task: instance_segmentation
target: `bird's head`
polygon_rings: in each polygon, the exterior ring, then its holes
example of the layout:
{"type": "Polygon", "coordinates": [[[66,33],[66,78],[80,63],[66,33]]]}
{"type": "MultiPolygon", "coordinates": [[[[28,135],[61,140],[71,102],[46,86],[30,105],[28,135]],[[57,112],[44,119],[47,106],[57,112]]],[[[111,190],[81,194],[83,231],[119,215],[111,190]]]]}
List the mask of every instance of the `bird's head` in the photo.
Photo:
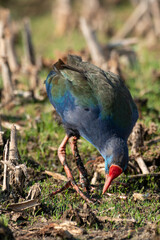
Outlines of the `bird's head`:
{"type": "Polygon", "coordinates": [[[127,144],[124,140],[119,138],[111,139],[106,147],[105,164],[105,183],[103,189],[103,194],[106,192],[110,185],[113,179],[117,178],[120,174],[126,170],[128,163],[128,149],[127,144]]]}

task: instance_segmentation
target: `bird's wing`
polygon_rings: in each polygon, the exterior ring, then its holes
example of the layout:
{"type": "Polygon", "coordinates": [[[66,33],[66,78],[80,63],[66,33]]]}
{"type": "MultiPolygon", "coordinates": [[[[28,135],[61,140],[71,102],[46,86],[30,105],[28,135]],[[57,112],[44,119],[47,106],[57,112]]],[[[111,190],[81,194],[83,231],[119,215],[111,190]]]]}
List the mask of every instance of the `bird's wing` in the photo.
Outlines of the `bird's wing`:
{"type": "Polygon", "coordinates": [[[122,80],[121,80],[119,76],[115,74],[110,72],[106,72],[96,66],[92,64],[87,62],[83,62],[81,58],[77,56],[69,55],[67,63],[72,65],[73,67],[77,67],[83,71],[86,78],[98,103],[101,109],[101,117],[104,118],[111,116],[116,124],[123,128],[130,126],[132,128],[137,120],[138,116],[137,108],[133,100],[129,91],[122,80]]]}

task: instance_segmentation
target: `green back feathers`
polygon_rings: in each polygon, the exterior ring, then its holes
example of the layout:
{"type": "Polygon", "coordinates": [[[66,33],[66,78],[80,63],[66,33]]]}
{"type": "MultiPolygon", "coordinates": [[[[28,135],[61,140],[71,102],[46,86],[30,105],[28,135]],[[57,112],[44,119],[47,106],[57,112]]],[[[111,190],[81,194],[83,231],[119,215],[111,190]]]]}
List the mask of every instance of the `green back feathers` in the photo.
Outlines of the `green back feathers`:
{"type": "Polygon", "coordinates": [[[89,107],[99,107],[101,111],[101,117],[105,119],[106,117],[111,116],[115,123],[121,127],[126,127],[132,124],[132,116],[134,108],[137,109],[128,90],[121,79],[116,75],[110,72],[105,72],[99,68],[87,62],[82,62],[82,59],[80,57],[74,56],[69,55],[68,60],[66,65],[60,59],[54,66],[54,70],[56,71],[57,75],[52,78],[52,91],[53,97],[58,98],[62,98],[66,91],[69,91],[76,100],[76,104],[86,108],[89,107]]]}
{"type": "Polygon", "coordinates": [[[136,110],[136,106],[131,96],[129,91],[122,80],[120,79],[118,75],[115,74],[110,72],[106,72],[94,65],[90,63],[86,62],[82,62],[82,59],[79,57],[69,55],[67,63],[84,70],[87,81],[90,86],[91,86],[93,94],[97,97],[96,98],[98,103],[101,108],[101,116],[104,118],[108,116],[112,116],[115,122],[122,127],[124,127],[131,124],[133,111],[136,110]]]}

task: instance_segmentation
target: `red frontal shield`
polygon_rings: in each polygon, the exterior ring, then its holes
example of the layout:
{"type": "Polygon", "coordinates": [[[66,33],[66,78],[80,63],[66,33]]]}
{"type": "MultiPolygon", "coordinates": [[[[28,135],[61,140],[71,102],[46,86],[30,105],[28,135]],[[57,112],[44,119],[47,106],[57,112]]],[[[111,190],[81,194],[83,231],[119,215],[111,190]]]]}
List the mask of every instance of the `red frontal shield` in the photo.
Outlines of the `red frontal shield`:
{"type": "Polygon", "coordinates": [[[117,165],[111,165],[110,169],[109,170],[109,174],[106,174],[106,179],[103,189],[103,195],[109,187],[113,179],[117,177],[123,172],[122,168],[117,165]]]}

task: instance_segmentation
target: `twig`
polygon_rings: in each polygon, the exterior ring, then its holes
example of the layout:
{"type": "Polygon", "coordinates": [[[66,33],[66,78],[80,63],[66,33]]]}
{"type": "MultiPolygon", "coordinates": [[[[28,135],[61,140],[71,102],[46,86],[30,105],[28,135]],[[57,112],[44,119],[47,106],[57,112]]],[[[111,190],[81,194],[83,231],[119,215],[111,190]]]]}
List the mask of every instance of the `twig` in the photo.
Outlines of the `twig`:
{"type": "Polygon", "coordinates": [[[4,22],[2,21],[0,21],[0,38],[3,38],[4,32],[4,22]]]}
{"type": "MultiPolygon", "coordinates": [[[[1,49],[0,53],[0,57],[2,58],[6,57],[6,43],[4,38],[3,38],[3,33],[1,33],[2,30],[0,29],[0,35],[1,35],[0,37],[0,51],[1,49]]],[[[2,25],[0,21],[0,27],[2,25]]]]}
{"type": "Polygon", "coordinates": [[[25,164],[15,165],[10,161],[0,161],[1,162],[8,167],[10,172],[9,173],[9,183],[12,187],[13,188],[17,190],[15,191],[19,190],[18,191],[21,195],[23,194],[23,190],[25,182],[25,178],[27,177],[27,168],[25,164]]]}
{"type": "Polygon", "coordinates": [[[41,191],[40,184],[38,183],[36,183],[32,186],[31,187],[26,198],[26,200],[30,199],[33,200],[31,199],[36,199],[40,197],[41,193],[41,191]]]}
{"type": "Polygon", "coordinates": [[[126,22],[123,27],[116,35],[114,38],[114,39],[121,38],[125,38],[133,29],[136,25],[139,20],[146,12],[148,8],[148,6],[146,2],[147,1],[141,1],[132,14],[126,22]]]}
{"type": "Polygon", "coordinates": [[[87,23],[86,19],[82,17],[80,19],[80,27],[83,34],[85,38],[88,45],[88,47],[90,51],[91,56],[94,63],[95,64],[100,67],[101,67],[105,70],[107,70],[107,62],[105,57],[103,53],[103,51],[96,37],[96,36],[90,27],[87,23]]]}
{"type": "Polygon", "coordinates": [[[128,163],[128,166],[132,168],[135,172],[140,173],[140,169],[138,167],[134,166],[134,165],[130,160],[128,163]]]}
{"type": "Polygon", "coordinates": [[[123,218],[125,219],[121,218],[114,218],[106,216],[100,216],[98,217],[97,217],[100,221],[105,222],[107,219],[107,221],[116,222],[130,222],[135,223],[136,221],[136,220],[132,218],[133,219],[127,219],[123,218]]]}
{"type": "MultiPolygon", "coordinates": [[[[132,179],[140,178],[143,177],[143,178],[148,177],[158,177],[159,179],[160,175],[160,172],[156,172],[158,173],[153,173],[143,174],[131,175],[127,176],[127,178],[132,179]]],[[[126,179],[126,176],[125,177],[126,179]]]]}
{"type": "Polygon", "coordinates": [[[48,175],[53,177],[54,179],[59,180],[68,181],[67,177],[64,176],[64,175],[57,173],[46,170],[45,171],[44,173],[48,175]]]}
{"type": "MultiPolygon", "coordinates": [[[[11,129],[11,128],[13,124],[9,122],[3,121],[1,122],[3,123],[1,123],[4,128],[11,129]]],[[[24,128],[17,123],[14,123],[14,127],[15,126],[18,131],[19,129],[19,131],[23,129],[24,128]]]]}
{"type": "Polygon", "coordinates": [[[12,209],[11,210],[16,212],[23,211],[29,208],[31,208],[37,206],[41,204],[38,200],[39,199],[31,199],[33,200],[29,200],[19,203],[12,204],[8,205],[8,209],[12,209]]]}
{"type": "Polygon", "coordinates": [[[144,201],[144,200],[149,198],[149,194],[148,193],[144,194],[140,193],[133,193],[133,197],[134,201],[139,200],[144,201]]]}
{"type": "Polygon", "coordinates": [[[30,75],[30,89],[34,91],[35,91],[35,90],[38,86],[39,79],[38,76],[38,72],[39,70],[37,66],[35,65],[30,65],[28,68],[30,75]]]}
{"type": "Polygon", "coordinates": [[[145,145],[152,146],[150,145],[157,144],[159,141],[160,143],[160,137],[158,136],[159,137],[155,137],[155,138],[148,141],[145,141],[145,145]]]}
{"type": "Polygon", "coordinates": [[[25,18],[24,21],[24,43],[25,59],[28,66],[33,65],[35,65],[35,55],[33,46],[32,41],[31,31],[30,26],[30,22],[29,18],[25,18]]]}
{"type": "MultiPolygon", "coordinates": [[[[121,196],[116,196],[117,198],[125,200],[127,199],[127,196],[123,195],[119,195],[121,196]]],[[[107,196],[112,197],[116,195],[110,193],[106,193],[107,196]]]]}
{"type": "Polygon", "coordinates": [[[61,37],[72,27],[73,27],[74,23],[73,24],[74,20],[73,15],[74,15],[72,11],[73,11],[72,8],[71,0],[60,0],[56,1],[53,2],[56,2],[56,6],[55,3],[52,12],[53,15],[55,20],[55,30],[56,36],[61,37]]]}
{"type": "Polygon", "coordinates": [[[12,82],[11,73],[8,62],[5,58],[1,58],[1,67],[2,75],[4,90],[3,88],[4,101],[5,103],[11,100],[11,98],[12,100],[14,96],[13,91],[13,86],[12,82]]]}
{"type": "Polygon", "coordinates": [[[19,156],[18,156],[17,141],[17,134],[16,130],[17,132],[15,125],[12,125],[10,138],[10,142],[9,155],[9,161],[10,161],[16,165],[18,165],[19,156]]]}
{"type": "Polygon", "coordinates": [[[18,238],[18,240],[27,239],[34,239],[38,237],[36,236],[40,237],[37,239],[39,239],[42,237],[44,240],[45,236],[51,235],[51,239],[52,238],[58,239],[57,236],[61,236],[61,239],[77,239],[77,237],[82,236],[84,231],[83,230],[82,228],[77,227],[77,223],[72,221],[65,221],[63,222],[56,222],[50,223],[41,228],[34,228],[34,231],[33,229],[26,232],[25,230],[25,233],[27,234],[23,234],[22,238],[18,238]]]}
{"type": "Polygon", "coordinates": [[[1,120],[1,116],[0,118],[0,146],[3,146],[4,142],[3,141],[3,136],[4,132],[2,131],[1,120]]]}
{"type": "Polygon", "coordinates": [[[15,91],[14,89],[14,95],[16,96],[23,97],[25,99],[32,98],[32,94],[33,95],[31,91],[25,91],[20,89],[16,89],[15,91]]]}
{"type": "Polygon", "coordinates": [[[153,16],[153,20],[154,28],[156,36],[160,36],[160,11],[159,4],[157,0],[150,0],[151,10],[153,16]]]}
{"type": "Polygon", "coordinates": [[[124,47],[131,45],[137,44],[138,43],[138,39],[135,37],[131,38],[129,38],[117,40],[113,40],[106,45],[106,48],[109,49],[113,49],[117,48],[124,47]]]}
{"type": "Polygon", "coordinates": [[[1,46],[3,45],[2,51],[0,51],[1,52],[3,52],[3,54],[1,54],[1,58],[2,56],[7,58],[7,62],[9,63],[9,67],[12,72],[16,72],[17,71],[19,67],[15,50],[14,45],[13,36],[11,26],[11,17],[10,10],[8,9],[0,9],[0,26],[1,24],[0,31],[0,37],[2,41],[3,39],[3,43],[1,46]]]}
{"type": "Polygon", "coordinates": [[[131,152],[131,153],[135,155],[137,154],[140,147],[144,146],[144,128],[142,124],[138,122],[134,127],[132,132],[129,138],[130,142],[132,143],[131,152]]]}
{"type": "Polygon", "coordinates": [[[39,80],[38,77],[38,66],[36,66],[36,61],[34,47],[32,41],[32,37],[31,33],[30,22],[29,18],[25,18],[24,21],[24,32],[23,36],[24,40],[24,44],[25,60],[24,70],[28,73],[29,73],[30,77],[30,89],[34,92],[38,85],[39,80]]]}
{"type": "Polygon", "coordinates": [[[4,167],[6,165],[9,169],[13,171],[15,169],[15,165],[10,162],[11,161],[4,160],[6,161],[1,160],[0,162],[4,164],[4,167]]]}
{"type": "Polygon", "coordinates": [[[19,67],[17,58],[14,45],[13,36],[13,35],[11,31],[10,26],[8,26],[8,34],[6,34],[5,38],[6,44],[6,48],[8,61],[10,68],[12,72],[16,72],[17,71],[19,67]]]}
{"type": "Polygon", "coordinates": [[[12,101],[12,104],[14,100],[14,96],[11,97],[13,98],[11,98],[7,101],[2,104],[1,102],[0,106],[0,110],[1,109],[5,107],[11,103],[12,101]]]}
{"type": "Polygon", "coordinates": [[[139,166],[139,167],[141,170],[143,174],[149,174],[149,171],[142,157],[139,157],[135,158],[135,160],[139,166]]]}
{"type": "Polygon", "coordinates": [[[93,176],[91,180],[91,185],[94,185],[96,182],[98,177],[98,173],[99,172],[95,171],[93,176]]]}
{"type": "MultiPolygon", "coordinates": [[[[2,189],[3,191],[8,190],[8,186],[7,173],[7,164],[4,164],[4,171],[3,184],[2,189]]],[[[4,150],[3,156],[4,154],[4,162],[6,162],[8,157],[9,151],[9,139],[5,145],[4,150]]]]}

